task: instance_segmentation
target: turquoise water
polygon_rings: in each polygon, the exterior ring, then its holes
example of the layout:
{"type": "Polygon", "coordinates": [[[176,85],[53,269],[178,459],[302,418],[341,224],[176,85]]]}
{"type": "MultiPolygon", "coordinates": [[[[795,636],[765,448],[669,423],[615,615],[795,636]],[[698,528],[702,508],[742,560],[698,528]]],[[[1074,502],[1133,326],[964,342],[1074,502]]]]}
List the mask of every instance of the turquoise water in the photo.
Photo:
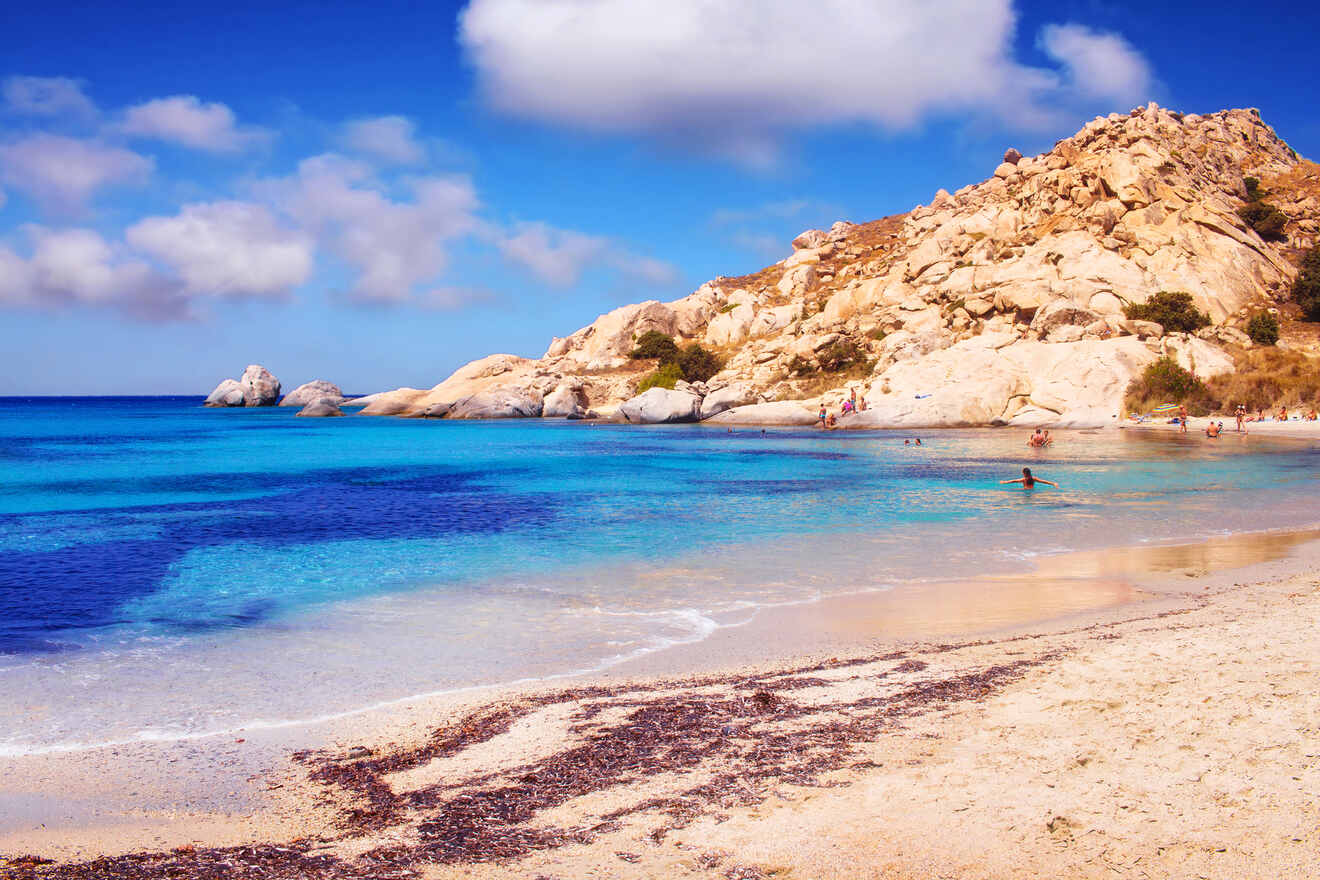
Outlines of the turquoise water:
{"type": "Polygon", "coordinates": [[[1312,524],[1317,449],[1250,438],[1142,437],[1119,431],[1068,434],[1050,451],[1029,451],[1015,430],[939,432],[906,449],[901,434],[599,425],[555,421],[457,422],[365,418],[297,420],[291,410],[206,410],[193,398],[10,399],[0,399],[0,707],[0,754],[301,722],[415,694],[590,669],[706,636],[771,604],[812,601],[828,594],[907,588],[924,581],[1023,568],[1038,554],[1312,524]],[[1064,487],[1027,492],[997,484],[1025,465],[1064,487]]]}

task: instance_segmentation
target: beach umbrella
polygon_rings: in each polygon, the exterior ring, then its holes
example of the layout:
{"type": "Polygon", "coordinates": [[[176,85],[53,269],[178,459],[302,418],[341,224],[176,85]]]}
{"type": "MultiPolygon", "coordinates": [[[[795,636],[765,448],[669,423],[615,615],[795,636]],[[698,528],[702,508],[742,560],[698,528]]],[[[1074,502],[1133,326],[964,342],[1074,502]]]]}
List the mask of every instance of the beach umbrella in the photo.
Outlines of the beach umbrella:
{"type": "Polygon", "coordinates": [[[1164,404],[1153,408],[1152,413],[1157,415],[1177,412],[1179,408],[1179,404],[1164,404]]]}

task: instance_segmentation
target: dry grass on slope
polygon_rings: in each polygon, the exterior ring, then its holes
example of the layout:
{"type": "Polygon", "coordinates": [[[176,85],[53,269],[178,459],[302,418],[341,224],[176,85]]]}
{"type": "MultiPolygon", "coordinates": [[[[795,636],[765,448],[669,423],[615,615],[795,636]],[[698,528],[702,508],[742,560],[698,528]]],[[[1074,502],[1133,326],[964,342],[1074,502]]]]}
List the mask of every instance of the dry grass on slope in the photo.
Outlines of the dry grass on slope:
{"type": "Polygon", "coordinates": [[[1269,347],[1260,347],[1240,352],[1235,358],[1236,363],[1234,372],[1212,378],[1205,384],[1218,412],[1231,412],[1236,405],[1243,404],[1249,411],[1268,410],[1283,406],[1294,408],[1320,406],[1320,361],[1299,351],[1269,347]]]}

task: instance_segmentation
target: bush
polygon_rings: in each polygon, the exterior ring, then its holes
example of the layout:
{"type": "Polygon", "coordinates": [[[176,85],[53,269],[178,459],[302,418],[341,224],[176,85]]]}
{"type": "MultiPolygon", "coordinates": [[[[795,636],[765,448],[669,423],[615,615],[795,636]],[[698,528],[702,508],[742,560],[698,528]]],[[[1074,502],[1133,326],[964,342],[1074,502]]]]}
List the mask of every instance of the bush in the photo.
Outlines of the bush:
{"type": "Polygon", "coordinates": [[[660,365],[654,372],[642,378],[637,387],[637,393],[639,394],[654,387],[673,389],[678,381],[684,378],[681,368],[673,362],[660,365]]]}
{"type": "Polygon", "coordinates": [[[1292,291],[1294,300],[1302,309],[1308,321],[1320,321],[1320,247],[1315,247],[1303,259],[1292,291]]]}
{"type": "Polygon", "coordinates": [[[1246,191],[1248,201],[1257,202],[1263,198],[1264,194],[1259,187],[1259,180],[1254,177],[1245,177],[1243,181],[1246,191]]]}
{"type": "Polygon", "coordinates": [[[1262,311],[1253,315],[1248,323],[1247,332],[1253,342],[1257,344],[1271,346],[1278,342],[1279,334],[1279,325],[1277,319],[1270,312],[1262,311]]]}
{"type": "Polygon", "coordinates": [[[1214,402],[1206,386],[1195,375],[1179,366],[1172,358],[1165,356],[1150,364],[1141,375],[1131,382],[1126,392],[1125,403],[1129,411],[1146,412],[1158,405],[1166,403],[1185,404],[1192,415],[1203,415],[1209,412],[1214,402]]]}
{"type": "Polygon", "coordinates": [[[682,373],[683,378],[690,382],[703,382],[708,380],[717,373],[724,366],[721,359],[695,342],[686,346],[678,353],[676,362],[682,373]]]}
{"type": "MultiPolygon", "coordinates": [[[[672,338],[658,331],[648,331],[638,338],[636,347],[630,354],[631,359],[655,359],[659,361],[658,368],[652,377],[670,375],[673,371],[666,372],[662,369],[667,366],[674,367],[676,377],[692,382],[706,381],[718,372],[723,366],[722,360],[696,343],[691,343],[680,350],[672,338]]],[[[673,388],[673,381],[660,387],[673,388]]]]}
{"type": "Polygon", "coordinates": [[[815,372],[816,368],[814,364],[798,355],[794,355],[788,366],[788,371],[791,376],[804,376],[815,372]]]}
{"type": "Polygon", "coordinates": [[[866,360],[866,352],[854,342],[847,340],[843,340],[834,343],[818,355],[818,362],[821,369],[827,372],[839,372],[866,360]]]}
{"type": "Polygon", "coordinates": [[[1132,303],[1125,307],[1124,313],[1128,319],[1156,322],[1161,325],[1166,332],[1193,332],[1210,323],[1209,315],[1195,308],[1191,295],[1185,292],[1162,291],[1153,295],[1144,303],[1132,303]]]}
{"type": "Polygon", "coordinates": [[[1238,210],[1239,217],[1263,239],[1268,240],[1281,240],[1285,238],[1284,230],[1289,217],[1274,206],[1258,201],[1252,201],[1238,210]]]}
{"type": "Polygon", "coordinates": [[[663,362],[670,362],[676,360],[678,356],[678,348],[671,337],[661,332],[652,330],[644,333],[637,339],[637,345],[628,357],[635,359],[658,359],[663,362]]]}

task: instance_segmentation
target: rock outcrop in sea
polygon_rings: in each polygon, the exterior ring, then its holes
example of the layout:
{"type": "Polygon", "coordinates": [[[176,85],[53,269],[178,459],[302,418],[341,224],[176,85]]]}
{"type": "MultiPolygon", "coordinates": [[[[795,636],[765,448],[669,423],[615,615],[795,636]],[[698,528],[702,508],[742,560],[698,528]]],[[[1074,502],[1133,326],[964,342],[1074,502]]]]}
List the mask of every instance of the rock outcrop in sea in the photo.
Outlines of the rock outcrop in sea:
{"type": "Polygon", "coordinates": [[[284,396],[280,401],[279,406],[293,406],[304,407],[313,402],[322,399],[334,400],[336,407],[346,399],[338,386],[327,381],[317,379],[299,386],[284,396]]]}
{"type": "Polygon", "coordinates": [[[281,385],[278,379],[262,366],[254,364],[246,367],[239,380],[227,379],[222,381],[205,400],[204,405],[210,407],[274,406],[280,398],[281,385]]]}
{"type": "Polygon", "coordinates": [[[1244,330],[1251,314],[1286,300],[1299,249],[1315,246],[1320,235],[1320,167],[1299,158],[1252,109],[1186,116],[1154,105],[1096,119],[1043,155],[1027,157],[1010,148],[987,180],[935,196],[907,213],[860,224],[842,222],[798,235],[787,258],[749,276],[715,278],[680,300],[626,305],[553,342],[539,360],[498,353],[465,365],[429,391],[402,389],[376,396],[363,412],[455,417],[562,416],[591,409],[635,422],[714,420],[717,424],[810,424],[820,403],[835,407],[854,390],[869,408],[840,422],[845,426],[1112,425],[1129,381],[1159,356],[1171,356],[1203,378],[1232,369],[1232,354],[1252,345],[1244,330]],[[629,359],[637,337],[652,330],[715,350],[724,367],[704,384],[635,393],[654,362],[629,359]],[[1212,322],[1195,334],[1167,332],[1158,324],[1127,319],[1124,309],[1162,291],[1185,291],[1212,322]],[[1264,240],[1238,213],[1248,197],[1246,177],[1254,177],[1289,218],[1281,240],[1264,240]]]}
{"type": "Polygon", "coordinates": [[[298,417],[336,417],[345,415],[334,398],[327,397],[311,401],[304,405],[296,415],[298,417]]]}

